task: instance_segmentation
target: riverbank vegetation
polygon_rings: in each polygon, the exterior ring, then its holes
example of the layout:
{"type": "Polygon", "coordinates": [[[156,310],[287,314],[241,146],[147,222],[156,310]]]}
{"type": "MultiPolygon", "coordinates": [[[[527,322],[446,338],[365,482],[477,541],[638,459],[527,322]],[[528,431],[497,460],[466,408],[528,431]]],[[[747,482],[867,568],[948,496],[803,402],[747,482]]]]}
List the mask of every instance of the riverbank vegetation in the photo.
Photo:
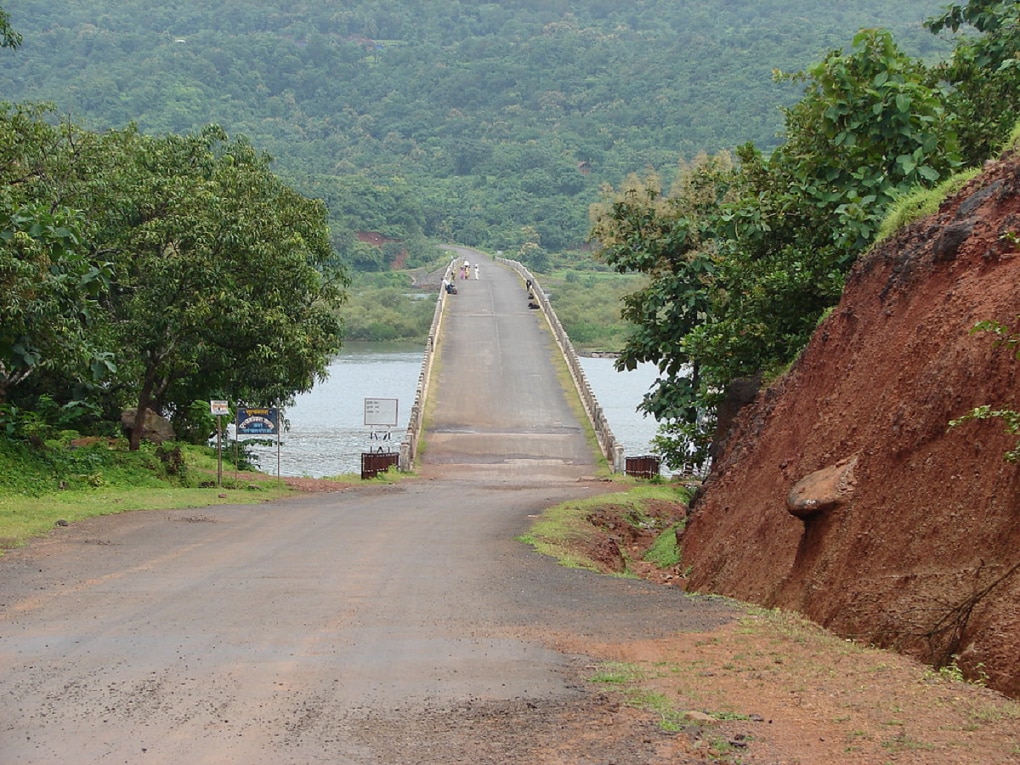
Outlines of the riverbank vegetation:
{"type": "MultiPolygon", "coordinates": [[[[604,265],[594,268],[586,265],[582,268],[566,264],[541,277],[541,286],[548,292],[555,311],[577,351],[583,353],[600,352],[617,353],[623,349],[630,328],[620,312],[623,297],[645,282],[645,277],[636,274],[618,275],[604,265]]],[[[353,273],[348,300],[339,313],[343,317],[345,342],[412,342],[424,345],[434,314],[437,285],[415,285],[416,271],[401,270],[382,273],[353,273]]],[[[445,266],[445,261],[437,265],[437,270],[445,266]]]]}
{"type": "MultiPolygon", "coordinates": [[[[420,287],[414,284],[413,274],[405,270],[380,273],[353,273],[348,299],[340,312],[344,322],[344,337],[346,342],[381,342],[408,341],[420,343],[423,349],[435,311],[438,287],[434,285],[420,287]]],[[[443,261],[435,267],[442,268],[447,262],[443,261]]]]}

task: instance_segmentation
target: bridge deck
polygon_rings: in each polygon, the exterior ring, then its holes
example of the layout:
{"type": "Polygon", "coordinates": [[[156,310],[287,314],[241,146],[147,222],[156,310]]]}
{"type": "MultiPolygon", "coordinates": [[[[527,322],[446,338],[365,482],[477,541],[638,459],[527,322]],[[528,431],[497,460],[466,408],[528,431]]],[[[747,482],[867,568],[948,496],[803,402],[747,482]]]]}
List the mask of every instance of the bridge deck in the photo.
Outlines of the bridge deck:
{"type": "Polygon", "coordinates": [[[526,287],[516,273],[480,254],[468,250],[466,256],[471,262],[471,278],[454,280],[459,294],[448,296],[429,396],[425,446],[420,455],[423,469],[442,464],[444,474],[459,466],[465,474],[483,476],[494,472],[523,479],[580,477],[593,474],[597,458],[570,403],[554,362],[559,353],[541,311],[529,309],[526,287]],[[475,258],[479,258],[479,279],[474,278],[475,258]]]}

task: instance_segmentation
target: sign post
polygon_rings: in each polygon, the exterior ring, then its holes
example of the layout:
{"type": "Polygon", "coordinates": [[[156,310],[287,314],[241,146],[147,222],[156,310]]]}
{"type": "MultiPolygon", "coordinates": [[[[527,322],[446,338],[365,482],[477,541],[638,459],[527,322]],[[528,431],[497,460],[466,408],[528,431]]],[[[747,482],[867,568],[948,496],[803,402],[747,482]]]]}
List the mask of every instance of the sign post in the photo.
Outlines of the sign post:
{"type": "Polygon", "coordinates": [[[277,446],[277,479],[280,480],[280,446],[279,409],[275,407],[262,407],[240,406],[237,408],[236,429],[237,437],[244,436],[258,436],[264,438],[270,438],[275,434],[277,446]]]}
{"type": "MultiPolygon", "coordinates": [[[[371,428],[391,428],[396,427],[398,420],[398,400],[390,398],[364,398],[364,424],[371,428]]],[[[378,473],[387,469],[390,464],[397,464],[396,453],[386,453],[383,446],[379,446],[377,450],[362,454],[362,467],[361,476],[363,480],[368,477],[375,477],[378,473]]],[[[373,440],[390,440],[390,430],[382,431],[372,430],[369,437],[373,440]]]]}
{"type": "Polygon", "coordinates": [[[220,487],[222,482],[222,417],[229,414],[229,407],[228,402],[220,400],[212,400],[210,403],[210,410],[212,415],[216,417],[217,429],[217,487],[220,487]]]}
{"type": "MultiPolygon", "coordinates": [[[[390,428],[396,427],[398,420],[398,399],[388,398],[364,398],[364,423],[366,427],[377,428],[381,427],[390,428]]],[[[370,436],[374,439],[379,438],[379,433],[373,430],[370,436]]],[[[389,436],[388,431],[383,434],[383,440],[388,440],[389,436]]]]}

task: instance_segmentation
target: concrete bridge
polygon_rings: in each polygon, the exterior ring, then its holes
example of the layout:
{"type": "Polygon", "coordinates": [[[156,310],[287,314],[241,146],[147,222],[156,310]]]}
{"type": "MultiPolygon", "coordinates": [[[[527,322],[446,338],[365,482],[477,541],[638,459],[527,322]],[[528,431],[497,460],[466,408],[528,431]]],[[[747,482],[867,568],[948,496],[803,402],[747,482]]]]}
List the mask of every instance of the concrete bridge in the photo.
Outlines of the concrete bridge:
{"type": "Polygon", "coordinates": [[[534,276],[518,262],[494,259],[475,250],[454,247],[451,269],[457,295],[440,292],[406,435],[401,445],[400,468],[426,470],[432,465],[479,476],[495,472],[527,481],[544,474],[558,477],[591,475],[602,456],[613,471],[624,471],[624,448],[617,444],[568,338],[534,276]],[[461,278],[459,267],[466,259],[471,265],[467,279],[461,278]],[[597,444],[588,439],[582,419],[592,426],[597,444]],[[568,389],[576,390],[583,406],[579,409],[568,389]]]}

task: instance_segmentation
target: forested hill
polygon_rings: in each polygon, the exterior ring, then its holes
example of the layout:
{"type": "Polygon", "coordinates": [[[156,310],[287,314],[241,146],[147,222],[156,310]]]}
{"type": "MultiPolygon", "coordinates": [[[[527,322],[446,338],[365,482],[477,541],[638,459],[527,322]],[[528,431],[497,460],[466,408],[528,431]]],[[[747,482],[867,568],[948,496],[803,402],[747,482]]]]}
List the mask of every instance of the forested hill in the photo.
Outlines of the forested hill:
{"type": "Polygon", "coordinates": [[[411,244],[412,259],[428,236],[516,252],[526,242],[552,252],[576,246],[587,236],[587,210],[603,183],[618,184],[628,173],[654,167],[668,174],[678,159],[751,141],[766,149],[776,144],[782,121],[780,106],[798,99],[798,85],[773,83],[772,69],[799,70],[849,42],[859,27],[888,27],[906,53],[937,58],[946,48],[920,24],[942,8],[943,0],[862,0],[834,3],[829,0],[718,0],[711,2],[664,0],[511,0],[487,3],[452,0],[348,0],[344,3],[261,0],[11,0],[5,4],[24,46],[0,52],[0,98],[52,102],[57,113],[96,129],[136,123],[145,133],[189,132],[212,122],[247,137],[276,158],[276,170],[305,193],[324,198],[330,207],[336,246],[357,269],[380,268],[391,254],[356,241],[353,232],[368,229],[411,244]]]}

